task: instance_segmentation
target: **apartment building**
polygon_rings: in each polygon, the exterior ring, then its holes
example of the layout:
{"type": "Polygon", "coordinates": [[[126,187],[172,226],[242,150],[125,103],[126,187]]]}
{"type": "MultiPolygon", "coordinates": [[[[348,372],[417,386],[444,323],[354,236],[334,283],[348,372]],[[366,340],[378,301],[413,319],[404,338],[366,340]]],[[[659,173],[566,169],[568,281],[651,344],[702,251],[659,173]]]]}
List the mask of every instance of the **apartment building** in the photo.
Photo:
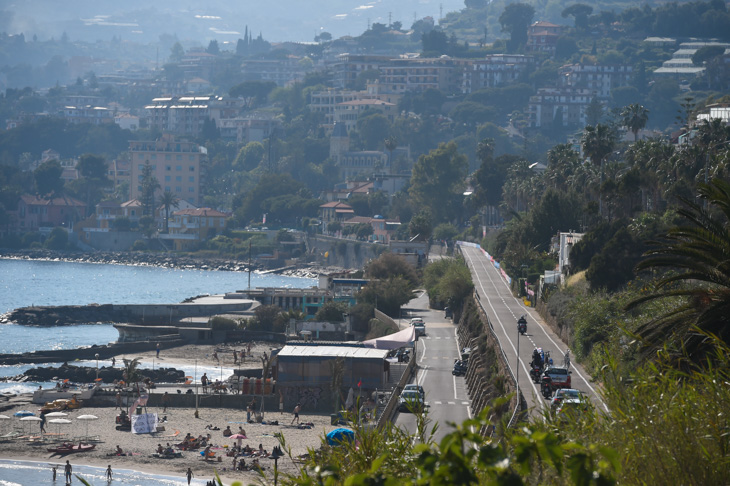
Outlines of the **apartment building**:
{"type": "Polygon", "coordinates": [[[333,87],[337,89],[352,89],[358,76],[363,72],[370,70],[380,70],[380,67],[390,60],[392,56],[355,55],[347,53],[337,55],[337,60],[329,66],[333,77],[333,87]]]}
{"type": "Polygon", "coordinates": [[[546,52],[554,55],[556,49],[557,41],[565,27],[545,21],[537,21],[528,27],[528,38],[526,46],[526,51],[531,52],[546,52]]]}
{"type": "Polygon", "coordinates": [[[562,88],[540,88],[535,96],[531,97],[528,106],[529,127],[536,128],[547,126],[557,122],[564,126],[576,126],[583,127],[586,123],[586,110],[593,97],[593,91],[586,89],[562,88]]]}
{"type": "Polygon", "coordinates": [[[534,57],[530,56],[513,54],[495,54],[488,55],[483,59],[473,60],[463,71],[463,77],[461,91],[465,95],[481,89],[495,87],[517,82],[520,75],[529,67],[534,63],[534,57]]]}
{"type": "Polygon", "coordinates": [[[419,93],[431,89],[437,89],[445,93],[452,93],[459,92],[463,76],[461,72],[471,64],[471,60],[453,59],[446,56],[440,58],[434,58],[392,59],[380,67],[380,86],[387,92],[398,94],[402,94],[409,91],[419,93]]]}
{"type": "Polygon", "coordinates": [[[196,137],[200,135],[204,122],[209,119],[215,121],[217,126],[220,126],[220,120],[229,119],[239,116],[244,106],[244,100],[236,98],[230,98],[218,96],[172,96],[168,97],[153,98],[152,104],[145,106],[148,125],[162,132],[169,133],[179,136],[187,136],[196,137]]]}
{"type": "Polygon", "coordinates": [[[609,99],[612,89],[619,87],[628,85],[633,75],[633,68],[629,65],[625,65],[573,64],[564,66],[559,69],[559,86],[565,88],[587,89],[595,96],[601,99],[609,99]]]}
{"type": "Polygon", "coordinates": [[[156,194],[157,198],[163,191],[170,191],[182,200],[187,201],[196,206],[201,206],[203,197],[202,190],[205,179],[205,173],[207,162],[207,150],[203,147],[191,142],[181,141],[170,135],[164,135],[160,139],[153,141],[131,141],[129,150],[131,155],[130,176],[130,198],[141,198],[141,179],[145,164],[149,163],[152,167],[153,174],[158,180],[160,187],[156,194]]]}

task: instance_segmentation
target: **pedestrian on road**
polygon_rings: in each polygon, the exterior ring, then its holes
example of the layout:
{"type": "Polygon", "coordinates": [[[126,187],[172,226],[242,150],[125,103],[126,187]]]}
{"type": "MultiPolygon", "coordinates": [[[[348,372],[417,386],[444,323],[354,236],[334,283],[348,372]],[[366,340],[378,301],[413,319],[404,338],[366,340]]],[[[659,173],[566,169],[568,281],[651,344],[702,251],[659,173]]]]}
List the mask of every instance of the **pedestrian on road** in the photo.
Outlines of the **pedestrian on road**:
{"type": "Polygon", "coordinates": [[[72,471],[72,467],[69,461],[70,460],[67,460],[65,466],[64,465],[65,479],[67,484],[72,482],[71,481],[72,471]]]}
{"type": "Polygon", "coordinates": [[[293,424],[295,420],[299,425],[299,413],[301,409],[301,405],[298,402],[293,411],[294,418],[293,416],[293,418],[291,424],[293,424]]]}
{"type": "Polygon", "coordinates": [[[188,468],[186,474],[188,485],[190,485],[191,481],[191,480],[193,477],[194,476],[192,471],[191,468],[188,468]]]}
{"type": "Polygon", "coordinates": [[[106,475],[107,481],[112,481],[112,470],[111,465],[108,465],[108,467],[106,471],[106,475]]]}

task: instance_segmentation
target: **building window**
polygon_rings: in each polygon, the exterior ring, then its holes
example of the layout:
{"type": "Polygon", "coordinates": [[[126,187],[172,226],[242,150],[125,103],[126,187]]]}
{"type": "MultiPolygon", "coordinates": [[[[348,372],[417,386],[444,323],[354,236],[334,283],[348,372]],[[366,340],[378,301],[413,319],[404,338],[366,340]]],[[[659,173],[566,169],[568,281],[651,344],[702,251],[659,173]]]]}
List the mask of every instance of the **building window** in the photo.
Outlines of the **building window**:
{"type": "Polygon", "coordinates": [[[182,176],[176,176],[176,182],[181,182],[182,180],[182,176]]]}
{"type": "Polygon", "coordinates": [[[180,186],[176,186],[175,190],[177,193],[181,193],[182,192],[182,188],[180,186]]]}
{"type": "Polygon", "coordinates": [[[170,182],[171,180],[171,176],[165,176],[165,182],[170,182]]]}
{"type": "Polygon", "coordinates": [[[188,190],[190,193],[194,193],[195,192],[195,188],[193,187],[189,187],[188,190]]]}
{"type": "Polygon", "coordinates": [[[190,166],[189,169],[190,172],[195,172],[195,166],[190,166]]]}
{"type": "Polygon", "coordinates": [[[195,161],[195,155],[189,155],[189,160],[191,161],[195,161]]]}
{"type": "Polygon", "coordinates": [[[171,167],[170,165],[166,165],[165,168],[166,171],[171,171],[171,167]]]}
{"type": "Polygon", "coordinates": [[[166,154],[165,156],[165,160],[171,160],[171,156],[170,154],[166,154]]]}
{"type": "Polygon", "coordinates": [[[195,180],[194,176],[189,176],[189,182],[194,183],[195,181],[195,180]]]}
{"type": "Polygon", "coordinates": [[[177,165],[176,167],[176,171],[180,171],[182,170],[182,166],[181,165],[177,165]]]}
{"type": "Polygon", "coordinates": [[[177,153],[176,158],[177,161],[181,161],[182,159],[182,155],[178,154],[177,153]]]}
{"type": "Polygon", "coordinates": [[[157,159],[157,155],[155,154],[151,154],[150,157],[151,160],[155,160],[157,159]]]}
{"type": "Polygon", "coordinates": [[[165,191],[170,192],[171,190],[170,186],[165,186],[165,191]]]}

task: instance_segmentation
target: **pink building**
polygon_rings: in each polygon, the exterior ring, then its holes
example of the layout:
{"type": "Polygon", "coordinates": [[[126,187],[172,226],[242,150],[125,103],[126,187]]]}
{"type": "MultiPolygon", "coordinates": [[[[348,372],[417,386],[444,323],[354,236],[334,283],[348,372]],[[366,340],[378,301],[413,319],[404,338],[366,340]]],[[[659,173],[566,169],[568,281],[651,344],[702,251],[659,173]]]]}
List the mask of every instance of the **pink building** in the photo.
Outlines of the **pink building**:
{"type": "Polygon", "coordinates": [[[16,212],[16,231],[21,232],[37,231],[42,228],[49,228],[60,226],[71,228],[75,222],[85,218],[86,204],[73,198],[64,196],[49,199],[31,195],[21,195],[16,212]]]}

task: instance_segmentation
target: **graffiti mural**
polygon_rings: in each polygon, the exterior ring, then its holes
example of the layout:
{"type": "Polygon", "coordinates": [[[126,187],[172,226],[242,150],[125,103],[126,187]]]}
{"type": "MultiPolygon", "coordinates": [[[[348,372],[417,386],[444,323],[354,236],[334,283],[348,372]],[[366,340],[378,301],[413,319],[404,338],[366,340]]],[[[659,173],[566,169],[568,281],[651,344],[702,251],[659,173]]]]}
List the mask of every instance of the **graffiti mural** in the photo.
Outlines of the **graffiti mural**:
{"type": "Polygon", "coordinates": [[[317,406],[321,398],[322,388],[318,387],[302,387],[298,389],[298,402],[302,404],[305,407],[309,406],[313,408],[317,406]]]}

